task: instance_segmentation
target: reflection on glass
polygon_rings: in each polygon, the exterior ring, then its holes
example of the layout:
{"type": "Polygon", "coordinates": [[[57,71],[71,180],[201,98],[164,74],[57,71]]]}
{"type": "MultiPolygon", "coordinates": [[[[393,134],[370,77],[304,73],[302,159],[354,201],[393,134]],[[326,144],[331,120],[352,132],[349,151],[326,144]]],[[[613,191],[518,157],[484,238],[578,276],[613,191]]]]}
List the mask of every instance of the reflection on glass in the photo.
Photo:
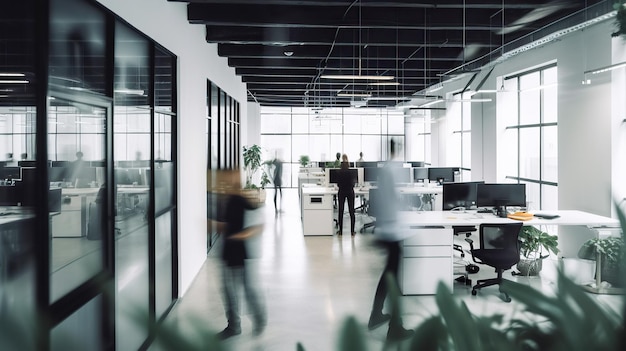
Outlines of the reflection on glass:
{"type": "Polygon", "coordinates": [[[50,181],[49,199],[51,239],[51,302],[72,290],[102,270],[103,254],[103,244],[101,240],[105,226],[106,210],[104,203],[104,158],[106,108],[81,102],[66,100],[57,96],[49,100],[48,125],[59,125],[59,121],[69,125],[61,132],[57,129],[51,129],[48,143],[56,152],[48,170],[50,181]]]}
{"type": "Polygon", "coordinates": [[[149,233],[147,212],[150,202],[149,189],[151,173],[150,162],[151,148],[150,144],[151,122],[151,113],[149,92],[150,58],[149,42],[122,23],[116,21],[115,34],[114,116],[113,138],[114,144],[115,222],[116,238],[115,242],[116,292],[116,317],[117,349],[138,349],[147,336],[147,331],[144,327],[136,325],[128,315],[128,311],[149,314],[149,233]]]}

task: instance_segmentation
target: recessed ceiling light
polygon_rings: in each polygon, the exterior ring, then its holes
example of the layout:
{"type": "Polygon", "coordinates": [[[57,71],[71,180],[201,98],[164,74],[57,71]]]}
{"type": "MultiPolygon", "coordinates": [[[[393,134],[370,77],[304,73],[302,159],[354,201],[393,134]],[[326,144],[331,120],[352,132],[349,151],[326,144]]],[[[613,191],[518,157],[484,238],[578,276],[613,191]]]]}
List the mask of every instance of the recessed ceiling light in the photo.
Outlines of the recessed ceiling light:
{"type": "Polygon", "coordinates": [[[292,56],[294,52],[292,51],[284,51],[284,55],[288,57],[291,57],[292,56]]]}

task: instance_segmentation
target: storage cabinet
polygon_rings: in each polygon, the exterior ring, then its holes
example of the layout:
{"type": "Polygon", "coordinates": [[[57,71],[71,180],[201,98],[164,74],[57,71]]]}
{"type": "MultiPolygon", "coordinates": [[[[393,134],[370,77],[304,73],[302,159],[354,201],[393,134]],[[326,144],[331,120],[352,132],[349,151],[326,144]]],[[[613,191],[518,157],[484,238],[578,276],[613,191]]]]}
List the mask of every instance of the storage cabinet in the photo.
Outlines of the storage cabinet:
{"type": "Polygon", "coordinates": [[[453,268],[453,252],[452,248],[453,240],[453,234],[451,228],[437,227],[425,227],[423,228],[413,228],[415,235],[403,241],[403,246],[399,278],[402,294],[407,295],[416,295],[435,294],[438,283],[442,281],[451,288],[452,286],[453,268]]]}

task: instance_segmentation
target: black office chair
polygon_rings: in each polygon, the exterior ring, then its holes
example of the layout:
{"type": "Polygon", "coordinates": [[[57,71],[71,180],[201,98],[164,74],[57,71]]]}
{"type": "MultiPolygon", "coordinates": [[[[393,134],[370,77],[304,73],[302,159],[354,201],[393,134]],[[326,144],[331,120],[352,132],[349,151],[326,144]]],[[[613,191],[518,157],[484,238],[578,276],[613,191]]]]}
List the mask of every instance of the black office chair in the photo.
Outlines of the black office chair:
{"type": "MultiPolygon", "coordinates": [[[[462,234],[464,234],[467,238],[472,235],[471,234],[477,230],[475,226],[452,226],[454,236],[458,236],[462,234]]],[[[453,249],[456,251],[460,252],[461,257],[465,257],[465,253],[462,246],[458,244],[453,244],[453,249]]]]}
{"type": "MultiPolygon", "coordinates": [[[[472,295],[476,295],[478,289],[493,285],[499,285],[503,280],[502,273],[520,261],[520,250],[519,235],[522,225],[521,221],[521,223],[481,224],[479,229],[480,241],[480,248],[474,249],[472,239],[465,239],[470,245],[472,257],[475,262],[488,265],[495,268],[497,274],[496,278],[482,280],[478,280],[476,285],[472,286],[472,295]]],[[[510,297],[499,288],[504,295],[503,301],[507,302],[511,301],[510,297]]]]}
{"type": "MultiPolygon", "coordinates": [[[[380,200],[379,199],[379,190],[375,188],[370,188],[368,197],[367,206],[367,212],[368,216],[372,217],[376,217],[376,213],[378,204],[380,200]]],[[[362,233],[368,228],[373,228],[373,232],[376,225],[376,221],[375,220],[371,222],[364,224],[360,231],[362,233]]]]}
{"type": "MultiPolygon", "coordinates": [[[[460,262],[455,261],[455,266],[462,266],[462,271],[455,271],[455,275],[459,275],[459,277],[455,279],[458,283],[463,283],[468,286],[472,284],[472,280],[469,278],[469,274],[473,274],[479,272],[479,268],[477,265],[468,262],[464,260],[465,255],[465,251],[462,245],[458,244],[453,244],[453,250],[458,251],[461,257],[460,262]]],[[[469,238],[473,232],[477,231],[477,228],[474,226],[452,226],[453,231],[453,235],[459,236],[464,234],[466,238],[469,238]]]]}

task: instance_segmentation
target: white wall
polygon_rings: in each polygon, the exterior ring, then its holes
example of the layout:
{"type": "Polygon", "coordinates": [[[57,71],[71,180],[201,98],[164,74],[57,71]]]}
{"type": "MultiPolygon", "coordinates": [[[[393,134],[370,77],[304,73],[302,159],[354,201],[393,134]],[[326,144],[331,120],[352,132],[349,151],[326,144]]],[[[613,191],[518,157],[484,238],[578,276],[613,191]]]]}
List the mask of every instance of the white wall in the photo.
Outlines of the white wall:
{"type": "MultiPolygon", "coordinates": [[[[612,42],[613,22],[610,20],[562,37],[558,40],[534,49],[526,51],[498,64],[482,88],[487,89],[498,89],[497,77],[505,76],[556,60],[558,69],[559,181],[559,209],[578,209],[602,215],[611,216],[612,192],[611,184],[612,170],[612,158],[617,158],[612,140],[612,131],[618,123],[611,115],[621,113],[612,111],[611,73],[595,76],[591,85],[582,85],[583,71],[612,64],[612,42]]],[[[496,109],[497,94],[482,94],[474,97],[494,97],[493,102],[477,103],[472,108],[472,179],[497,180],[497,161],[496,148],[498,135],[496,109]]],[[[615,96],[621,107],[612,106],[615,111],[624,111],[623,86],[615,96]]],[[[444,148],[446,144],[443,134],[433,138],[433,147],[444,148]]],[[[444,94],[459,87],[448,87],[444,83],[444,94]]],[[[613,174],[616,181],[621,175],[613,174]]],[[[432,128],[437,131],[444,132],[441,128],[432,128]]],[[[440,149],[438,155],[446,154],[440,149]]]]}
{"type": "MultiPolygon", "coordinates": [[[[178,160],[179,172],[178,193],[179,275],[180,296],[184,295],[206,258],[207,239],[206,234],[206,164],[197,160],[207,160],[205,126],[206,104],[206,80],[209,79],[241,104],[241,122],[245,125],[247,117],[246,87],[236,75],[234,69],[227,66],[227,59],[217,56],[217,46],[206,42],[204,38],[206,28],[201,25],[190,25],[187,20],[186,3],[169,2],[164,0],[97,0],[139,30],[178,56],[177,72],[178,80],[178,160]]],[[[246,140],[242,138],[242,145],[247,144],[246,140]]]]}

